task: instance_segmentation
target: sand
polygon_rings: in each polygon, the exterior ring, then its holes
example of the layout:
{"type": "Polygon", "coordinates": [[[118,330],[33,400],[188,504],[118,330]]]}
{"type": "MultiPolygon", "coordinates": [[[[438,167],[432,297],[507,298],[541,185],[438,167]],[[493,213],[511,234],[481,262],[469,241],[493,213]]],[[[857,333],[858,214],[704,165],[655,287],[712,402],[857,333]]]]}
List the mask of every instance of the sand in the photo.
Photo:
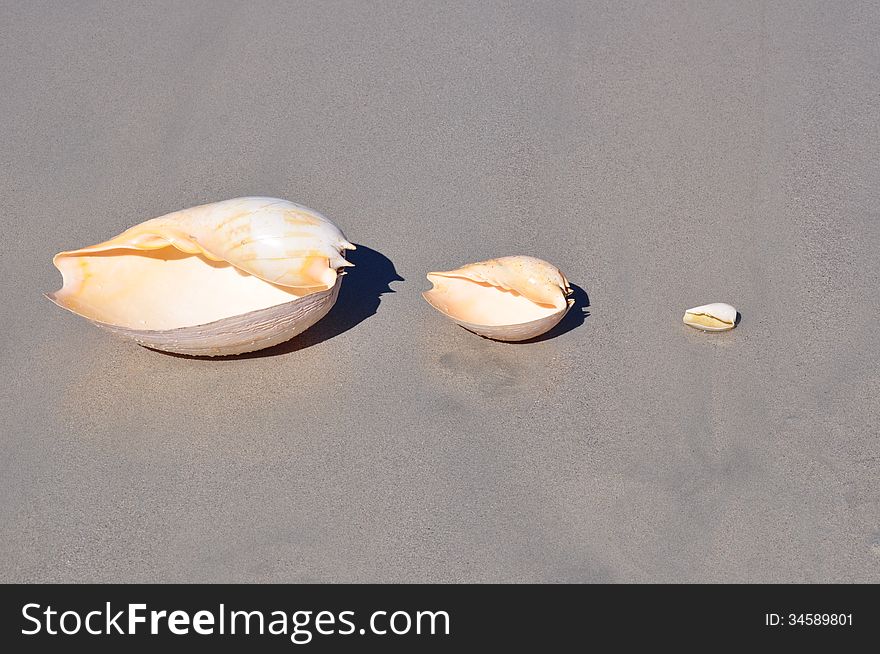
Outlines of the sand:
{"type": "Polygon", "coordinates": [[[875,3],[489,3],[2,3],[0,14],[0,187],[4,255],[0,260],[0,359],[5,380],[0,389],[0,581],[517,582],[880,581],[880,291],[878,285],[880,154],[880,7],[875,3]],[[114,338],[40,297],[61,285],[52,254],[103,240],[139,221],[186,206],[244,195],[276,195],[314,207],[332,218],[359,247],[335,310],[305,335],[262,356],[217,361],[166,356],[114,338]],[[483,340],[449,322],[422,300],[426,272],[516,252],[550,259],[578,286],[578,307],[549,338],[520,346],[483,340]],[[718,300],[738,307],[743,321],[731,332],[705,335],[680,323],[685,308],[718,300]]]}

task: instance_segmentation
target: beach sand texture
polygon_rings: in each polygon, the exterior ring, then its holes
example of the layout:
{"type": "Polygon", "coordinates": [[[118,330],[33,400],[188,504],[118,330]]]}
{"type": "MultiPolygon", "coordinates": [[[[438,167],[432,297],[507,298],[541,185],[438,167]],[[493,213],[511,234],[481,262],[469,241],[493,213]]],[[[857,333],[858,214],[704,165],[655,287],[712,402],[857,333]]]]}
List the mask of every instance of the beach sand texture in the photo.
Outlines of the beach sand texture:
{"type": "Polygon", "coordinates": [[[880,581],[880,130],[880,5],[871,2],[513,3],[5,3],[0,4],[0,224],[3,236],[0,330],[0,581],[532,582],[549,581],[880,581]],[[322,322],[292,342],[259,355],[235,360],[199,360],[158,354],[110,336],[41,297],[61,286],[51,255],[104,240],[137,222],[180,208],[244,195],[282,196],[322,211],[359,245],[336,307],[322,322]],[[577,306],[549,337],[526,345],[483,340],[448,321],[422,300],[426,272],[519,252],[552,261],[577,287],[577,306]],[[681,324],[686,307],[729,301],[743,318],[731,332],[707,335],[681,324]]]}

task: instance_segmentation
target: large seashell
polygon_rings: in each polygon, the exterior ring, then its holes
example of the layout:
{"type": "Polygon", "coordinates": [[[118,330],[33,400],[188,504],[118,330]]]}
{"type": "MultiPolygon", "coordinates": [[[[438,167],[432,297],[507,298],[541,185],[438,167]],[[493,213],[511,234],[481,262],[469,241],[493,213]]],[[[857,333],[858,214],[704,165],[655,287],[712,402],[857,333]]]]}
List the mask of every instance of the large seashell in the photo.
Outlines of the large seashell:
{"type": "Polygon", "coordinates": [[[509,256],[466,265],[452,271],[428,273],[427,277],[435,286],[422,296],[434,307],[468,330],[491,339],[505,341],[517,341],[528,340],[546,332],[556,325],[575,302],[567,298],[572,292],[564,275],[553,265],[543,260],[527,256],[509,256]]]}
{"type": "Polygon", "coordinates": [[[64,279],[63,288],[46,296],[60,306],[150,348],[185,354],[211,356],[237,354],[269,347],[294,337],[327,314],[337,299],[342,275],[338,270],[350,264],[342,257],[345,250],[355,248],[332,222],[311,209],[277,198],[248,197],[208,204],[172,213],[137,225],[108,241],[78,250],[58,253],[53,260],[64,279]]]}
{"type": "Polygon", "coordinates": [[[733,329],[736,323],[737,311],[733,306],[723,303],[714,303],[700,306],[687,310],[683,317],[683,322],[688,325],[704,331],[722,331],[733,329]]]}

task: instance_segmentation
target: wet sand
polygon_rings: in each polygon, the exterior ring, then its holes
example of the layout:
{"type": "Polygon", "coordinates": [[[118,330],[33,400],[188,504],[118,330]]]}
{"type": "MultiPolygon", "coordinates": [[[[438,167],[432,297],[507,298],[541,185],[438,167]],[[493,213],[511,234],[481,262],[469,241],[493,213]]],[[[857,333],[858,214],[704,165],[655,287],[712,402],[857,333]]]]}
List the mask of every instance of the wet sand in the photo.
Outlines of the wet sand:
{"type": "Polygon", "coordinates": [[[0,581],[506,581],[839,581],[880,581],[880,279],[880,135],[880,8],[874,3],[550,3],[546,6],[500,3],[182,3],[1,3],[0,14],[0,186],[4,255],[0,260],[0,358],[6,382],[0,387],[0,581]],[[197,360],[163,355],[115,339],[40,297],[61,284],[50,258],[55,252],[101,241],[137,222],[179,208],[244,195],[280,196],[314,207],[332,218],[359,247],[335,310],[302,337],[265,353],[235,360],[197,360]],[[520,346],[483,340],[452,324],[422,300],[426,272],[516,252],[555,262],[578,288],[576,309],[549,338],[520,346]],[[736,305],[743,322],[732,332],[705,335],[681,324],[683,309],[718,300],[736,305]]]}

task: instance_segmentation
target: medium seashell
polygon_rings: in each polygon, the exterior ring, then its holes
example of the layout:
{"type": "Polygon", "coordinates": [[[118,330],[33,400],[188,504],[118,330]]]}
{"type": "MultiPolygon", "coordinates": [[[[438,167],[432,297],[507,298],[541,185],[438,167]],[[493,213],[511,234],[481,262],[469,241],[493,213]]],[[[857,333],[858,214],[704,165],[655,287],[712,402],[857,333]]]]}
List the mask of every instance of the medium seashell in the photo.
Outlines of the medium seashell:
{"type": "Polygon", "coordinates": [[[733,306],[723,303],[713,303],[693,308],[686,311],[683,318],[683,322],[688,325],[704,331],[722,331],[733,329],[736,323],[737,311],[733,306]]]}
{"type": "Polygon", "coordinates": [[[543,260],[527,256],[509,256],[466,265],[452,271],[428,273],[427,277],[435,286],[422,296],[434,307],[468,330],[491,339],[503,341],[517,341],[528,340],[546,332],[556,325],[575,302],[567,298],[572,292],[564,275],[553,265],[543,260]]]}
{"type": "Polygon", "coordinates": [[[183,354],[213,356],[245,353],[281,343],[304,331],[328,313],[337,299],[342,276],[338,269],[352,265],[342,257],[345,250],[355,248],[332,222],[311,209],[281,199],[249,197],[208,204],[171,213],[136,225],[111,240],[78,250],[61,252],[52,260],[65,279],[62,289],[46,296],[58,305],[90,320],[95,324],[151,348],[183,354]]]}

